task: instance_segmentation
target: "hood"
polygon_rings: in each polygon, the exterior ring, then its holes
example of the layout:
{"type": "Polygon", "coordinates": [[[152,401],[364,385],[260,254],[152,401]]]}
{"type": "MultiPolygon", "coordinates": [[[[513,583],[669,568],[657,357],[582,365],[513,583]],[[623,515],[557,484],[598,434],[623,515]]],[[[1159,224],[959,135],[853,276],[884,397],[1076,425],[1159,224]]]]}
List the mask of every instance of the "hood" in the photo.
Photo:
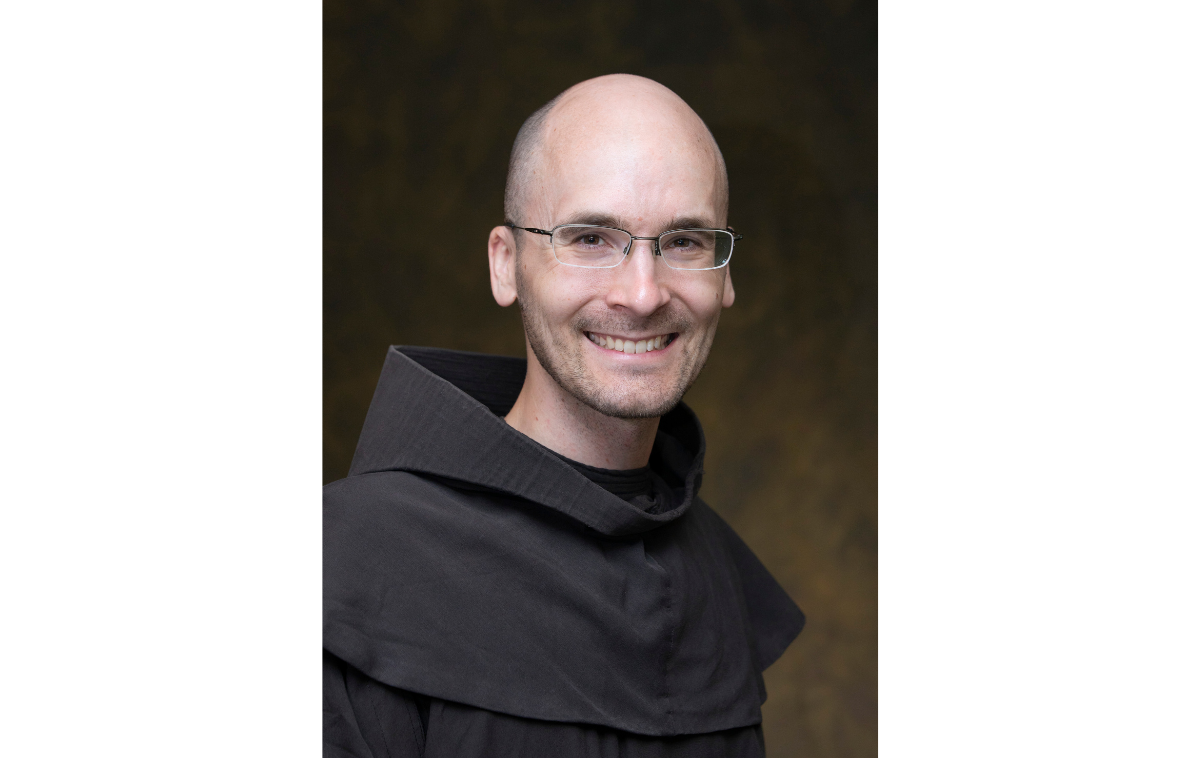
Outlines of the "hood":
{"type": "Polygon", "coordinates": [[[782,653],[804,624],[803,614],[729,526],[697,497],[705,445],[696,416],[682,404],[662,418],[650,465],[677,493],[673,510],[651,515],[596,485],[550,451],[508,426],[500,416],[511,408],[524,381],[525,360],[423,348],[393,347],[389,351],[348,478],[326,485],[324,525],[324,646],[329,652],[379,682],[431,697],[524,718],[601,725],[641,735],[664,736],[705,733],[760,723],[765,692],[761,672],[782,653]]]}
{"type": "Polygon", "coordinates": [[[652,468],[683,493],[672,510],[652,515],[599,487],[548,450],[503,421],[523,386],[526,364],[524,359],[421,347],[393,346],[389,351],[350,469],[350,476],[381,471],[405,471],[438,477],[523,498],[560,513],[608,537],[642,533],[678,519],[692,506],[700,486],[705,442],[696,414],[681,403],[661,419],[651,459],[652,468]]]}

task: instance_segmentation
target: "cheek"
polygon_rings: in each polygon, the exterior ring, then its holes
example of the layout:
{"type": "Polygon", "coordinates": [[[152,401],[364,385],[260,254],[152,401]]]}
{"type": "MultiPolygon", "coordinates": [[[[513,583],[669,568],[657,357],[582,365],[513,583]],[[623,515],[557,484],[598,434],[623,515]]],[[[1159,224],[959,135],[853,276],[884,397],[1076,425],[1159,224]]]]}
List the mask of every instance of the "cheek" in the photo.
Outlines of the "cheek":
{"type": "Polygon", "coordinates": [[[719,285],[715,287],[706,282],[702,287],[688,288],[678,291],[678,296],[693,314],[697,320],[705,324],[711,323],[722,311],[722,298],[723,294],[719,285]]]}
{"type": "Polygon", "coordinates": [[[552,325],[568,325],[573,317],[596,299],[595,282],[577,281],[569,275],[565,276],[558,272],[546,272],[531,275],[529,296],[536,299],[537,308],[552,325]]]}

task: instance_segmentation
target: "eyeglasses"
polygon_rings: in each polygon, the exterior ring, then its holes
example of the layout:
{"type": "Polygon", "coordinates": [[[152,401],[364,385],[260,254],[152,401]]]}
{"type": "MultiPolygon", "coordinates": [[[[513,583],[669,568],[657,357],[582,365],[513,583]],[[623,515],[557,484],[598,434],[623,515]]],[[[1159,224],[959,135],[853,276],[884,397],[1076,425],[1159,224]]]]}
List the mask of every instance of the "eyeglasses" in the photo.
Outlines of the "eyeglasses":
{"type": "Polygon", "coordinates": [[[588,268],[611,268],[619,265],[630,250],[634,240],[654,240],[654,255],[660,256],[670,268],[689,270],[710,270],[724,267],[730,260],[735,242],[744,238],[729,227],[725,229],[684,229],[667,231],[655,237],[638,237],[624,230],[612,227],[580,224],[563,224],[548,230],[516,226],[513,222],[505,222],[507,227],[550,237],[554,256],[560,264],[588,268]]]}

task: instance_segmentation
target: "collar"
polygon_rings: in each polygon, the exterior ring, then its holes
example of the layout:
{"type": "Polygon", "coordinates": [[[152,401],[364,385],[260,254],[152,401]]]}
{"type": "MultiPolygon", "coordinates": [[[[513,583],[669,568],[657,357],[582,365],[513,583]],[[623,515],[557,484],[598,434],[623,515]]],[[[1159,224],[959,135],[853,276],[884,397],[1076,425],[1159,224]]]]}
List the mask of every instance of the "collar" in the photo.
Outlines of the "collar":
{"type": "Polygon", "coordinates": [[[421,347],[394,346],[389,349],[350,470],[350,475],[396,470],[430,475],[521,497],[558,512],[604,535],[619,536],[645,532],[679,519],[692,506],[700,486],[705,442],[698,418],[682,402],[661,419],[653,454],[679,482],[684,495],[675,507],[662,513],[649,514],[588,480],[573,467],[506,423],[502,417],[512,408],[523,384],[526,364],[524,359],[421,347]]]}

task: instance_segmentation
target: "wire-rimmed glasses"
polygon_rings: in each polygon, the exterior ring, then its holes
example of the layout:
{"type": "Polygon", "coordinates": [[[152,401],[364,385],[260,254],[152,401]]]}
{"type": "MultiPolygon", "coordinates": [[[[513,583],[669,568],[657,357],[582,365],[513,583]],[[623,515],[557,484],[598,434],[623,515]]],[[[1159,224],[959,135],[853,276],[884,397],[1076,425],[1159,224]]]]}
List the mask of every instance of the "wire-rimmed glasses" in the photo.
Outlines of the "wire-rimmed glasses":
{"type": "Polygon", "coordinates": [[[563,265],[588,268],[611,268],[620,264],[630,250],[634,240],[654,240],[654,255],[660,256],[670,268],[688,270],[710,270],[724,267],[730,260],[735,242],[743,238],[730,227],[726,229],[691,229],[669,230],[655,237],[639,237],[619,228],[584,224],[561,224],[549,230],[516,226],[513,222],[506,222],[504,226],[550,237],[554,256],[563,265]]]}

